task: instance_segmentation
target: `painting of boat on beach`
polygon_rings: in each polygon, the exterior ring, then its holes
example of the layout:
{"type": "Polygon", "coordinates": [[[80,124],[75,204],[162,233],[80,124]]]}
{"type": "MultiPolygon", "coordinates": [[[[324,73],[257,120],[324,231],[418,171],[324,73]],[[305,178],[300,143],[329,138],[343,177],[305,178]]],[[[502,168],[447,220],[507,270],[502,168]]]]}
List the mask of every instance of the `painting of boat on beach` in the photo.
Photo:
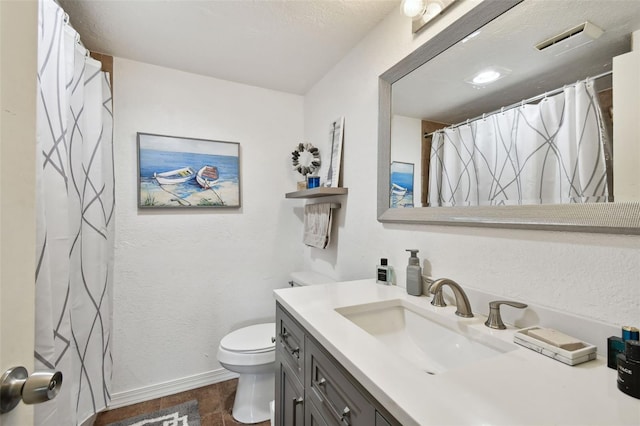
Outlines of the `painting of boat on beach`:
{"type": "Polygon", "coordinates": [[[414,207],[413,196],[414,168],[414,164],[401,162],[392,162],[390,172],[390,208],[414,207]]]}
{"type": "Polygon", "coordinates": [[[239,143],[167,136],[143,133],[137,133],[138,151],[138,204],[139,208],[175,208],[230,207],[241,207],[239,159],[239,143]]]}

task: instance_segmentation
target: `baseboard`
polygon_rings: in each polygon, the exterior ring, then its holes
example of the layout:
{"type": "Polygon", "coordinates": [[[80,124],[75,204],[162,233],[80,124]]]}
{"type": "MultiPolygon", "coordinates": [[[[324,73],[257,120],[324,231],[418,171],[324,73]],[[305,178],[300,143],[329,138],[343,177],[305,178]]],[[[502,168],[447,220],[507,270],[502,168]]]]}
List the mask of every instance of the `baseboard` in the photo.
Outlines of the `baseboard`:
{"type": "Polygon", "coordinates": [[[152,385],[140,388],[116,393],[112,394],[112,398],[107,410],[118,408],[158,398],[193,389],[233,379],[239,376],[223,368],[215,370],[170,381],[152,385]]]}

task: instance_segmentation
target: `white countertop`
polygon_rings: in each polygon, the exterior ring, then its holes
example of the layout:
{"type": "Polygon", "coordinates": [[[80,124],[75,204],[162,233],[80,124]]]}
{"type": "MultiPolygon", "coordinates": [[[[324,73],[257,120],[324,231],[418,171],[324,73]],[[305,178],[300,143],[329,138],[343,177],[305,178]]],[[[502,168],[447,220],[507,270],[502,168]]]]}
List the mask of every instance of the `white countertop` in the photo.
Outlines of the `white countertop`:
{"type": "Polygon", "coordinates": [[[360,280],[305,287],[280,289],[275,291],[275,297],[289,312],[316,339],[404,426],[415,425],[640,425],[640,401],[619,391],[616,384],[617,372],[607,367],[603,357],[575,366],[569,366],[520,346],[511,351],[436,375],[430,375],[419,370],[372,336],[335,311],[336,308],[388,300],[400,299],[442,315],[452,316],[469,327],[508,342],[513,342],[514,327],[506,330],[493,330],[484,326],[485,317],[481,315],[468,319],[455,317],[455,306],[437,308],[430,305],[430,297],[409,296],[402,287],[378,285],[374,280],[360,280]]]}

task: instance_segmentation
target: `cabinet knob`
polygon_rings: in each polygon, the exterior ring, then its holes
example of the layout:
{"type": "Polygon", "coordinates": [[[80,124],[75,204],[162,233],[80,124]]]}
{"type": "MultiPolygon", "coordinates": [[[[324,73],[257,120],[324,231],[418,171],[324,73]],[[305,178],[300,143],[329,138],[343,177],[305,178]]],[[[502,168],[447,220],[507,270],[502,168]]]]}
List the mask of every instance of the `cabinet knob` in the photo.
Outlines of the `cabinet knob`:
{"type": "Polygon", "coordinates": [[[304,399],[301,397],[294,397],[292,400],[292,424],[294,425],[298,424],[297,417],[297,406],[302,403],[303,403],[304,399]]]}
{"type": "Polygon", "coordinates": [[[347,425],[351,424],[350,423],[350,416],[351,412],[348,406],[346,406],[343,410],[341,414],[341,422],[347,425]]]}
{"type": "Polygon", "coordinates": [[[288,332],[285,331],[279,334],[280,340],[282,344],[291,354],[292,355],[299,359],[299,354],[300,350],[299,346],[294,348],[289,344],[287,339],[289,336],[288,332]]]}

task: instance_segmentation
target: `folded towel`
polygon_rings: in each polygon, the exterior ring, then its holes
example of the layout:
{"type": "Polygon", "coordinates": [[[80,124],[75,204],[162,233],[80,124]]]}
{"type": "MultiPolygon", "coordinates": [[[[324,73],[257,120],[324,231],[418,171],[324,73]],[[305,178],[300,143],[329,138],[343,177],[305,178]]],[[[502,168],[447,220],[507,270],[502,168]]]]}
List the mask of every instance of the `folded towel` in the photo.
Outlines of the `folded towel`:
{"type": "Polygon", "coordinates": [[[323,249],[327,247],[330,241],[330,237],[332,218],[332,211],[330,203],[319,203],[315,204],[308,204],[305,206],[304,225],[304,236],[303,241],[306,245],[323,249]]]}

